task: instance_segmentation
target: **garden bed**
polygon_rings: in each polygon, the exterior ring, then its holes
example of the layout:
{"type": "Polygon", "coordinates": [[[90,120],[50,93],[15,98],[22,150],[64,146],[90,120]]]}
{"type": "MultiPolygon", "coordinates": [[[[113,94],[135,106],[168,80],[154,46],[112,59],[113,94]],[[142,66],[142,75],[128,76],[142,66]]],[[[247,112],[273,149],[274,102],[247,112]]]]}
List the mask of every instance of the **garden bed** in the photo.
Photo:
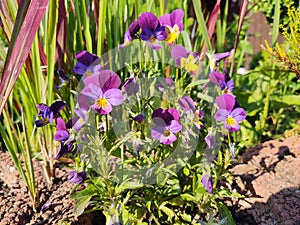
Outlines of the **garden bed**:
{"type": "MultiPolygon", "coordinates": [[[[227,202],[231,210],[236,223],[242,225],[250,225],[254,224],[267,225],[279,224],[292,225],[296,225],[300,224],[300,191],[299,187],[300,181],[300,175],[298,172],[300,168],[300,137],[290,137],[285,139],[275,140],[266,142],[248,151],[237,161],[232,169],[235,179],[235,183],[233,187],[240,193],[247,196],[243,199],[227,202]]],[[[35,166],[37,178],[37,182],[40,190],[40,200],[43,204],[50,202],[51,204],[48,209],[43,212],[34,212],[31,206],[30,198],[23,183],[14,167],[8,152],[0,151],[0,200],[2,204],[0,206],[0,225],[13,224],[17,225],[32,224],[58,224],[58,221],[65,219],[70,224],[94,224],[93,220],[98,224],[101,216],[91,215],[87,215],[76,218],[72,216],[73,210],[73,201],[69,199],[73,184],[67,181],[67,175],[70,170],[66,167],[62,165],[56,169],[56,176],[53,187],[49,190],[44,179],[41,165],[35,160],[35,166]]]]}

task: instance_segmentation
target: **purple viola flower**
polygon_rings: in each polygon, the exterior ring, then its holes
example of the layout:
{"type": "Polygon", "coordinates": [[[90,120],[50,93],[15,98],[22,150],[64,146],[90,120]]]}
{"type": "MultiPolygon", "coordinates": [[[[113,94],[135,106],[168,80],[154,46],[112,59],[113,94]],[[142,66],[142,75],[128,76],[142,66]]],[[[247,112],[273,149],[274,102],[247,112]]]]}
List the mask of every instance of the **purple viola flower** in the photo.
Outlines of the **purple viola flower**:
{"type": "Polygon", "coordinates": [[[68,140],[64,142],[62,142],[60,143],[57,153],[55,157],[55,159],[58,159],[64,155],[68,153],[74,153],[76,149],[75,141],[73,140],[68,140]]]}
{"type": "Polygon", "coordinates": [[[167,35],[166,41],[168,45],[173,45],[174,42],[177,38],[179,34],[183,29],[184,25],[183,27],[182,21],[184,16],[184,11],[180,9],[176,9],[171,12],[171,14],[166,14],[161,17],[160,17],[159,21],[161,24],[162,25],[166,27],[166,31],[167,35]]]}
{"type": "Polygon", "coordinates": [[[139,91],[139,85],[136,79],[137,78],[130,78],[124,83],[123,88],[124,88],[127,95],[127,97],[131,95],[134,95],[138,93],[139,91]]]}
{"type": "Polygon", "coordinates": [[[88,97],[82,94],[79,94],[78,97],[77,101],[78,103],[79,109],[75,109],[74,111],[77,116],[73,120],[73,128],[75,131],[79,131],[84,125],[86,123],[87,117],[89,110],[89,101],[88,97]]]}
{"type": "Polygon", "coordinates": [[[82,51],[76,54],[76,56],[77,62],[74,67],[73,70],[76,74],[82,75],[85,77],[87,77],[91,75],[96,74],[100,71],[101,71],[102,67],[100,64],[100,60],[99,57],[86,51],[82,51]]]}
{"type": "Polygon", "coordinates": [[[224,59],[230,56],[231,54],[231,52],[218,53],[214,54],[207,52],[206,54],[209,59],[209,63],[211,71],[211,72],[216,70],[217,67],[219,62],[224,59]]]}
{"type": "Polygon", "coordinates": [[[199,56],[198,57],[198,53],[194,52],[187,51],[182,45],[177,45],[173,47],[171,51],[171,55],[175,60],[176,66],[177,66],[184,69],[188,72],[194,74],[195,74],[198,72],[199,68],[200,67],[196,64],[199,56]]]}
{"type": "Polygon", "coordinates": [[[162,46],[158,43],[161,41],[166,39],[167,37],[166,31],[164,26],[161,26],[159,21],[155,15],[149,12],[144,12],[146,13],[141,14],[138,19],[138,23],[142,31],[140,35],[140,38],[148,43],[149,47],[155,50],[159,50],[162,46]]]}
{"type": "Polygon", "coordinates": [[[69,182],[70,182],[74,184],[79,184],[83,183],[86,179],[86,173],[85,171],[79,172],[78,172],[74,170],[70,172],[69,171],[68,178],[69,182]]]}
{"type": "Polygon", "coordinates": [[[212,132],[210,131],[205,138],[205,141],[209,149],[215,148],[214,147],[216,143],[216,141],[212,132]]]}
{"type": "Polygon", "coordinates": [[[125,32],[124,39],[124,43],[119,46],[120,50],[121,49],[130,44],[133,39],[138,38],[137,32],[138,33],[140,29],[140,27],[137,21],[135,21],[133,22],[129,25],[128,31],[125,32]]]}
{"type": "Polygon", "coordinates": [[[112,107],[115,106],[119,105],[123,102],[123,98],[121,90],[114,88],[108,90],[104,92],[103,91],[99,86],[93,84],[89,84],[83,89],[81,93],[91,98],[94,102],[94,104],[90,108],[98,112],[99,114],[104,115],[109,113],[112,111],[112,107]]]}
{"type": "Polygon", "coordinates": [[[190,110],[194,112],[196,109],[195,104],[192,98],[188,96],[183,96],[185,97],[179,98],[178,102],[182,109],[186,111],[190,111],[190,110]]]}
{"type": "Polygon", "coordinates": [[[57,117],[59,112],[65,107],[66,103],[63,101],[58,100],[58,101],[55,102],[50,106],[47,105],[42,103],[36,106],[39,111],[38,112],[38,116],[40,116],[43,118],[40,120],[36,120],[35,123],[36,127],[40,127],[44,126],[49,123],[52,123],[53,119],[57,117]]]}
{"type": "Polygon", "coordinates": [[[232,132],[235,132],[240,129],[240,127],[239,122],[243,121],[246,117],[246,114],[244,109],[239,107],[235,109],[236,101],[234,97],[234,96],[228,94],[224,94],[218,97],[217,96],[216,102],[219,108],[216,113],[215,115],[215,119],[220,122],[224,122],[224,125],[226,129],[232,132]]]}
{"type": "Polygon", "coordinates": [[[63,69],[59,68],[57,71],[59,77],[60,83],[59,85],[54,88],[59,89],[62,87],[66,85],[70,82],[70,80],[74,78],[74,76],[70,75],[66,75],[63,69]]]}
{"type": "Polygon", "coordinates": [[[153,111],[152,117],[154,125],[151,132],[152,138],[158,140],[163,144],[168,145],[172,143],[177,140],[177,138],[175,134],[181,131],[182,127],[178,122],[180,115],[178,111],[176,109],[170,108],[166,110],[160,108],[153,111]]]}
{"type": "Polygon", "coordinates": [[[134,117],[133,116],[133,120],[139,123],[142,123],[144,119],[144,115],[142,114],[140,114],[138,115],[134,117]]]}
{"type": "Polygon", "coordinates": [[[104,92],[110,89],[117,88],[120,86],[121,82],[120,78],[117,74],[112,71],[108,70],[102,70],[98,73],[96,74],[88,77],[83,80],[85,86],[87,86],[90,84],[96,85],[97,86],[102,89],[103,93],[104,92]]]}
{"type": "Polygon", "coordinates": [[[162,81],[162,79],[158,79],[156,86],[157,89],[162,92],[167,88],[171,88],[170,89],[174,88],[174,83],[172,78],[170,77],[166,77],[168,78],[164,78],[162,81]]]}
{"type": "Polygon", "coordinates": [[[219,83],[219,85],[221,89],[224,92],[222,93],[231,94],[234,89],[235,85],[233,80],[228,80],[227,82],[222,80],[220,80],[219,83]]]}
{"type": "Polygon", "coordinates": [[[202,176],[201,183],[206,190],[211,194],[212,192],[212,176],[209,176],[209,177],[205,174],[202,176]]]}
{"type": "Polygon", "coordinates": [[[63,119],[59,118],[57,118],[56,121],[57,125],[56,123],[56,134],[54,136],[54,140],[61,142],[64,142],[68,140],[70,136],[70,134],[63,119]]]}
{"type": "Polygon", "coordinates": [[[223,73],[216,71],[212,71],[211,73],[210,71],[209,77],[210,81],[218,85],[220,84],[220,81],[224,81],[225,83],[225,75],[223,73]]]}

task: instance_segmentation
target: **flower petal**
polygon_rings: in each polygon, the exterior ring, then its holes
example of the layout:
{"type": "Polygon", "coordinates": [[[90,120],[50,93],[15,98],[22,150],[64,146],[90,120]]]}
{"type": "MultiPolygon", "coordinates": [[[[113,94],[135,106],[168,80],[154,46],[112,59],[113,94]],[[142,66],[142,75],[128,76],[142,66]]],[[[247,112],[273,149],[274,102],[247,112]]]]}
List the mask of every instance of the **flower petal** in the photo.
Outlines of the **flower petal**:
{"type": "Polygon", "coordinates": [[[245,119],[246,117],[246,113],[244,109],[242,108],[238,108],[234,109],[231,113],[231,115],[235,120],[235,121],[239,122],[245,119]]]}
{"type": "Polygon", "coordinates": [[[154,14],[149,12],[144,12],[146,13],[143,13],[139,16],[138,21],[139,26],[143,29],[143,28],[147,28],[153,30],[158,26],[159,22],[157,18],[154,14]]]}
{"type": "Polygon", "coordinates": [[[103,96],[103,93],[100,87],[93,84],[90,84],[88,85],[84,88],[83,89],[81,92],[81,94],[82,94],[89,97],[94,100],[98,99],[98,98],[103,96]]]}
{"type": "Polygon", "coordinates": [[[216,99],[216,102],[219,108],[229,110],[227,111],[231,111],[234,107],[236,101],[234,97],[235,96],[233,96],[229,94],[224,94],[220,96],[219,95],[216,99]]]}
{"type": "Polygon", "coordinates": [[[230,113],[230,112],[225,109],[223,109],[219,108],[214,117],[216,121],[225,121],[228,116],[230,113]]]}
{"type": "Polygon", "coordinates": [[[177,133],[181,131],[182,127],[178,122],[179,121],[173,120],[172,120],[170,124],[170,126],[169,124],[166,128],[173,133],[177,133]]]}
{"type": "Polygon", "coordinates": [[[107,90],[104,94],[105,99],[107,99],[107,100],[112,106],[116,106],[121,104],[123,101],[122,91],[118,89],[111,89],[107,90]]]}
{"type": "Polygon", "coordinates": [[[183,29],[183,26],[182,21],[184,17],[184,11],[181,9],[175,9],[177,10],[173,10],[170,15],[170,20],[172,27],[175,25],[177,25],[179,28],[180,33],[183,29]]]}

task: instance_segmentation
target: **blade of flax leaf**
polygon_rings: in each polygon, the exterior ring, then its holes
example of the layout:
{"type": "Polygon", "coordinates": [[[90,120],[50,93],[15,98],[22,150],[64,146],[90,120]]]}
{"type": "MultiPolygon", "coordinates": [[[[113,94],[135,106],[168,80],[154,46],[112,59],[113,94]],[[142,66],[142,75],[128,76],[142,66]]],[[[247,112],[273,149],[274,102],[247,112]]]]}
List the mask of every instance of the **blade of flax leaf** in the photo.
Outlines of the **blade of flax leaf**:
{"type": "MultiPolygon", "coordinates": [[[[11,49],[11,55],[7,56],[5,64],[3,73],[0,84],[0,115],[17,79],[25,61],[28,55],[36,33],[42,19],[46,11],[49,0],[33,0],[29,6],[24,20],[18,33],[14,32],[19,28],[14,27],[13,36],[17,36],[16,40],[14,45],[10,44],[9,49],[11,49]]],[[[16,21],[19,20],[18,16],[16,21]]]]}
{"type": "Polygon", "coordinates": [[[57,31],[57,44],[56,42],[57,47],[56,52],[57,50],[58,63],[60,67],[65,69],[64,66],[64,57],[66,53],[66,24],[67,20],[66,9],[65,5],[64,0],[59,0],[58,16],[57,31]]]}
{"type": "Polygon", "coordinates": [[[248,0],[243,0],[241,4],[239,14],[238,27],[236,35],[234,44],[233,53],[232,62],[230,70],[230,77],[232,76],[234,65],[234,57],[237,47],[239,41],[239,37],[242,27],[243,22],[247,12],[248,6],[248,0]]]}

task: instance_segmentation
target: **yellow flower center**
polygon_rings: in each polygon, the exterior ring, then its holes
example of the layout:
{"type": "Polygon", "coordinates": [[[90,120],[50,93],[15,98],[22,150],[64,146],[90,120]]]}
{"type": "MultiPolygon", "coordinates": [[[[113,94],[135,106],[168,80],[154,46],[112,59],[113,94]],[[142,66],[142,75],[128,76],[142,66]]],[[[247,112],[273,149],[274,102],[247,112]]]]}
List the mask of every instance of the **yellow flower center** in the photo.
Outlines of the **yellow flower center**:
{"type": "Polygon", "coordinates": [[[97,106],[102,108],[107,106],[108,105],[108,101],[104,98],[103,97],[96,100],[96,104],[97,106]]]}
{"type": "Polygon", "coordinates": [[[171,43],[172,44],[177,38],[179,34],[179,29],[177,25],[176,25],[172,28],[166,27],[166,31],[167,35],[166,41],[167,43],[171,43]]]}
{"type": "Polygon", "coordinates": [[[92,71],[88,70],[84,73],[85,77],[87,77],[93,75],[92,71]]]}
{"type": "Polygon", "coordinates": [[[164,130],[164,136],[166,137],[170,136],[171,132],[168,130],[164,130]]]}
{"type": "Polygon", "coordinates": [[[152,35],[150,38],[150,42],[153,43],[157,42],[156,41],[156,38],[152,35]]]}
{"type": "Polygon", "coordinates": [[[233,119],[235,118],[229,117],[226,119],[226,124],[227,122],[228,126],[232,126],[236,124],[236,121],[233,119]]]}

